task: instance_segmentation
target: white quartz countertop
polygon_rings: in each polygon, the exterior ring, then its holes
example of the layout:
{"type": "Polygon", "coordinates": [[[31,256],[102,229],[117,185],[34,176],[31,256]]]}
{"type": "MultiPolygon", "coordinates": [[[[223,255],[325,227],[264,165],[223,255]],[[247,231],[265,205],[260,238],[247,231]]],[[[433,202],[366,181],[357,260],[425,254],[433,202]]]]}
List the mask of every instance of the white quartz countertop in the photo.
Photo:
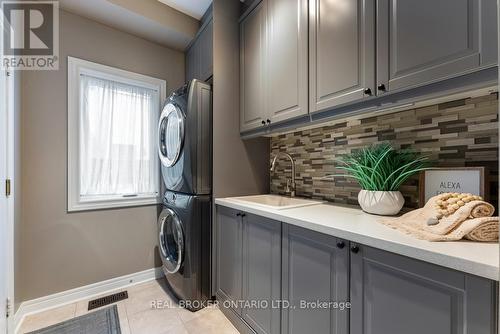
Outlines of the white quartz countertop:
{"type": "Polygon", "coordinates": [[[383,225],[377,222],[382,217],[368,214],[357,208],[328,204],[322,204],[282,210],[272,209],[256,204],[245,202],[231,198],[219,198],[215,200],[215,204],[243,211],[312,230],[354,242],[406,256],[431,263],[498,281],[499,277],[499,243],[483,243],[467,241],[441,242],[431,242],[417,239],[383,225]]]}

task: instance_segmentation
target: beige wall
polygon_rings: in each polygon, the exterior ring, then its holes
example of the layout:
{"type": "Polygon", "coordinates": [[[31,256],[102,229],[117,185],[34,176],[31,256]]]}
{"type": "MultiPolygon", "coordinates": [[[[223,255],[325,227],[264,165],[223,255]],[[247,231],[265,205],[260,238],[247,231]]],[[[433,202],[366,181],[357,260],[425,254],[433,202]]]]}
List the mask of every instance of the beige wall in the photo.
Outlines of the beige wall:
{"type": "MultiPolygon", "coordinates": [[[[241,139],[239,130],[239,24],[240,2],[233,0],[214,0],[213,5],[214,70],[213,79],[213,187],[214,198],[245,195],[269,193],[269,138],[261,138],[245,141],[241,139]]],[[[215,292],[216,272],[216,257],[212,255],[212,292],[215,292]]],[[[215,246],[217,242],[214,233],[212,253],[215,254],[215,246]]]]}
{"type": "Polygon", "coordinates": [[[214,39],[214,61],[213,130],[213,187],[214,197],[223,197],[264,193],[269,192],[269,138],[261,138],[243,141],[240,136],[239,125],[239,22],[240,2],[232,0],[214,0],[213,5],[214,39]]]}
{"type": "Polygon", "coordinates": [[[25,71],[22,78],[22,191],[21,262],[20,275],[16,276],[18,299],[27,300],[158,266],[155,249],[156,241],[156,221],[158,208],[154,206],[75,213],[66,213],[67,157],[67,56],[72,56],[160,78],[166,80],[168,92],[184,83],[184,57],[183,53],[166,48],[61,10],[60,23],[60,71],[25,71]]]}

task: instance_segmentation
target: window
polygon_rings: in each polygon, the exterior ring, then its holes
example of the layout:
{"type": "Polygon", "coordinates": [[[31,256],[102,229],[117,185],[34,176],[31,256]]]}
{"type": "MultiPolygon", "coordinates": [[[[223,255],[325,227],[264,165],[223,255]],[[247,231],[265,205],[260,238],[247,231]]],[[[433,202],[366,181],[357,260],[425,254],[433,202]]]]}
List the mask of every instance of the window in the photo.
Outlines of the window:
{"type": "Polygon", "coordinates": [[[166,83],[162,80],[74,58],[68,56],[68,211],[74,211],[153,204],[160,202],[160,191],[159,160],[157,152],[157,125],[160,109],[160,103],[166,98],[166,83]]]}

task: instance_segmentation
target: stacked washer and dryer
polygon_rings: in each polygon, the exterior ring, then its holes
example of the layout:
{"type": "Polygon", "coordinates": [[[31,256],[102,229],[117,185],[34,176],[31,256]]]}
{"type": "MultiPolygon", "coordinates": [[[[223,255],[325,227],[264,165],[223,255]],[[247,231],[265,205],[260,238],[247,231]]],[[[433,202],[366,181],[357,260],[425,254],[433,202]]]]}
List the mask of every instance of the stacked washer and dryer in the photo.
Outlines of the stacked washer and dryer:
{"type": "Polygon", "coordinates": [[[163,209],[158,219],[159,250],[167,282],[173,293],[178,299],[186,301],[185,307],[193,311],[199,309],[210,297],[210,265],[212,170],[212,94],[210,85],[195,79],[174,92],[166,101],[160,117],[158,129],[159,134],[158,151],[161,162],[161,171],[166,190],[163,201],[163,209]]]}

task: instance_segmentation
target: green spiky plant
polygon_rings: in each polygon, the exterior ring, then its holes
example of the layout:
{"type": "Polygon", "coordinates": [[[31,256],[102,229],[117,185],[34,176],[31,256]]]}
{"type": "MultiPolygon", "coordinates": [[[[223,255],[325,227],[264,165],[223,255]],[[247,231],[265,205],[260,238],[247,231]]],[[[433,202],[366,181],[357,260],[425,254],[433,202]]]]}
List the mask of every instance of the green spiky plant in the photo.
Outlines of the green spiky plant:
{"type": "Polygon", "coordinates": [[[343,156],[339,161],[340,165],[336,168],[346,171],[347,175],[335,175],[354,178],[364,190],[373,191],[397,191],[406,180],[413,175],[421,171],[428,169],[430,165],[429,157],[420,155],[420,154],[410,150],[396,150],[388,143],[381,143],[364,148],[343,156]]]}

